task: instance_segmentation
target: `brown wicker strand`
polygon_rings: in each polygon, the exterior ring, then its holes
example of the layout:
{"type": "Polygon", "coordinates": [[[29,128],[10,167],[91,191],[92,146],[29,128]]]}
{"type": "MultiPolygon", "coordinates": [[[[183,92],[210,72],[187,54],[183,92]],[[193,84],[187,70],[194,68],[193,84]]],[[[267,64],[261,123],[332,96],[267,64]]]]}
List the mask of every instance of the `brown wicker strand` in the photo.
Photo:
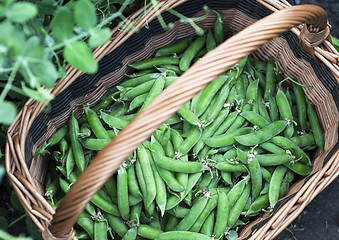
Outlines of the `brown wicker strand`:
{"type": "Polygon", "coordinates": [[[266,42],[295,26],[303,22],[307,22],[315,26],[326,26],[327,21],[326,14],[323,9],[315,6],[305,5],[288,8],[273,14],[257,22],[228,40],[207,54],[180,77],[176,82],[171,85],[133,120],[117,137],[102,150],[74,184],[57,209],[49,228],[51,232],[55,237],[69,233],[71,228],[86,205],[90,200],[97,190],[101,188],[106,181],[130,153],[134,150],[145,140],[164,122],[181,107],[181,106],[220,74],[228,69],[236,63],[266,42]],[[85,186],[92,186],[84,192],[83,191],[85,186]],[[249,36],[253,36],[250,41],[245,41],[249,36]],[[68,212],[68,216],[65,218],[64,213],[68,212]]]}

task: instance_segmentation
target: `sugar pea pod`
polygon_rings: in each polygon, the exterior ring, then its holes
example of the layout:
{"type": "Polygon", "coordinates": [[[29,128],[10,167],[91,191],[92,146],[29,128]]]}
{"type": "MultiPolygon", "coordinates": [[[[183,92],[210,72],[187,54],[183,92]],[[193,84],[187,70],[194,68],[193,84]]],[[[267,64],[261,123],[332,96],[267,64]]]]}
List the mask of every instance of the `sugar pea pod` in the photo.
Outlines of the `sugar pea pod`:
{"type": "Polygon", "coordinates": [[[73,170],[75,166],[75,162],[73,153],[72,148],[70,148],[67,154],[66,161],[66,169],[67,179],[73,170]]]}
{"type": "Polygon", "coordinates": [[[121,217],[116,216],[109,214],[106,213],[105,216],[107,220],[109,225],[114,231],[116,233],[121,237],[122,237],[127,233],[128,229],[127,225],[126,225],[121,217]]]}
{"type": "Polygon", "coordinates": [[[269,125],[271,123],[268,121],[263,117],[259,114],[252,111],[244,111],[240,113],[240,116],[244,117],[246,120],[250,122],[254,125],[258,126],[259,128],[263,128],[269,125]]]}
{"type": "Polygon", "coordinates": [[[305,97],[303,92],[302,87],[297,84],[293,83],[293,87],[296,100],[296,104],[298,112],[298,118],[300,126],[302,131],[305,131],[307,128],[307,110],[305,97]]]}
{"type": "Polygon", "coordinates": [[[177,231],[186,231],[190,229],[198,218],[204,209],[208,201],[208,197],[204,196],[200,198],[199,198],[192,207],[190,212],[185,216],[175,228],[174,230],[177,231]]]}
{"type": "Polygon", "coordinates": [[[107,239],[107,226],[106,222],[105,222],[103,217],[100,212],[99,212],[101,216],[99,219],[94,222],[94,234],[93,238],[94,240],[98,240],[103,239],[103,240],[107,239]]]}
{"type": "Polygon", "coordinates": [[[122,166],[120,166],[117,176],[117,190],[118,206],[121,216],[124,220],[128,220],[129,219],[129,215],[130,209],[129,210],[128,187],[128,175],[126,169],[122,166]]]}
{"type": "Polygon", "coordinates": [[[271,142],[280,147],[286,150],[288,150],[298,159],[300,163],[306,164],[310,166],[312,166],[312,164],[307,154],[302,150],[292,141],[282,136],[276,136],[269,140],[271,142]]]}
{"type": "Polygon", "coordinates": [[[229,210],[230,205],[228,203],[228,199],[227,195],[223,192],[222,191],[218,191],[218,202],[216,216],[216,220],[213,232],[213,235],[217,238],[215,239],[219,239],[222,237],[226,230],[228,216],[230,209],[229,210]]]}
{"type": "Polygon", "coordinates": [[[248,170],[245,165],[241,163],[237,164],[233,164],[227,161],[223,161],[225,162],[220,162],[215,165],[214,167],[219,170],[225,172],[241,172],[245,173],[249,171],[248,170]]]}
{"type": "Polygon", "coordinates": [[[257,156],[251,156],[251,154],[248,158],[248,167],[250,175],[251,181],[251,195],[252,199],[256,199],[260,193],[260,192],[262,188],[262,174],[260,166],[259,161],[256,157],[257,156]]]}
{"type": "Polygon", "coordinates": [[[248,183],[244,190],[241,194],[237,200],[234,204],[229,213],[226,229],[228,230],[229,229],[235,224],[244,208],[248,198],[249,198],[250,195],[251,185],[249,184],[248,183]]]}
{"type": "Polygon", "coordinates": [[[153,151],[152,153],[155,163],[156,164],[161,167],[168,170],[176,172],[187,173],[194,173],[202,171],[206,168],[204,166],[202,163],[189,161],[184,161],[176,160],[172,159],[153,151]]]}
{"type": "Polygon", "coordinates": [[[291,140],[292,141],[300,147],[304,147],[309,146],[315,144],[315,142],[314,137],[312,133],[308,133],[310,134],[301,135],[301,136],[292,137],[291,140]]]}
{"type": "Polygon", "coordinates": [[[288,154],[284,153],[286,154],[257,154],[256,157],[258,160],[261,166],[274,166],[282,164],[291,162],[291,161],[295,160],[295,156],[288,154]]]}
{"type": "Polygon", "coordinates": [[[84,107],[85,112],[87,117],[88,122],[93,132],[97,138],[104,139],[108,139],[109,137],[109,136],[106,130],[102,124],[96,112],[88,107],[84,107]]]}
{"type": "Polygon", "coordinates": [[[271,56],[267,64],[266,71],[266,81],[264,98],[267,102],[269,98],[269,95],[274,95],[275,91],[275,75],[274,66],[274,62],[272,57],[271,56]]]}
{"type": "Polygon", "coordinates": [[[269,189],[269,199],[270,207],[273,208],[276,204],[278,202],[279,194],[279,189],[283,180],[284,176],[287,171],[287,169],[285,166],[281,165],[275,169],[275,170],[272,175],[272,177],[269,189]]]}
{"type": "Polygon", "coordinates": [[[267,108],[267,102],[265,102],[265,101],[262,97],[260,92],[258,92],[257,107],[260,115],[266,119],[267,121],[271,122],[270,116],[268,111],[267,108]]]}
{"type": "Polygon", "coordinates": [[[192,131],[191,130],[189,134],[187,137],[183,142],[178,152],[180,156],[187,154],[193,147],[198,141],[200,138],[202,134],[202,133],[199,127],[194,127],[192,131]]]}
{"type": "Polygon", "coordinates": [[[216,42],[215,40],[211,29],[210,28],[206,37],[206,50],[209,51],[210,51],[216,47],[216,42]]]}
{"type": "Polygon", "coordinates": [[[142,105],[147,98],[148,94],[149,93],[144,93],[140,95],[135,97],[130,103],[129,107],[129,111],[133,111],[133,110],[138,108],[138,107],[142,106],[142,105]]]}
{"type": "Polygon", "coordinates": [[[277,135],[285,129],[287,125],[287,121],[283,120],[280,120],[272,123],[261,129],[255,132],[239,136],[239,135],[234,137],[235,140],[239,143],[245,146],[254,146],[262,143],[267,141],[277,135]]]}
{"type": "Polygon", "coordinates": [[[140,224],[138,227],[138,232],[137,232],[139,236],[149,239],[156,239],[162,232],[161,230],[144,224],[140,224]]]}
{"type": "Polygon", "coordinates": [[[85,168],[85,160],[83,150],[81,144],[78,139],[79,127],[79,125],[76,119],[72,113],[70,120],[69,127],[70,138],[71,142],[71,146],[73,154],[77,168],[82,172],[85,168]]]}
{"type": "Polygon", "coordinates": [[[189,213],[190,209],[182,207],[178,205],[179,206],[177,206],[174,208],[168,211],[170,214],[178,218],[183,218],[189,213]]]}
{"type": "Polygon", "coordinates": [[[253,81],[249,84],[249,85],[247,89],[246,96],[246,101],[247,103],[251,103],[254,104],[256,102],[258,93],[258,89],[259,81],[257,80],[253,81]]]}
{"type": "Polygon", "coordinates": [[[147,69],[152,68],[155,66],[159,66],[165,64],[169,64],[178,65],[180,60],[178,58],[172,57],[155,57],[157,58],[153,58],[149,59],[134,63],[130,65],[131,67],[139,70],[143,70],[147,69]]]}
{"type": "Polygon", "coordinates": [[[69,130],[69,126],[67,125],[65,125],[62,127],[55,133],[49,139],[47,143],[47,146],[53,146],[57,144],[65,137],[69,130]]]}
{"type": "Polygon", "coordinates": [[[111,198],[116,198],[117,196],[117,184],[115,179],[113,176],[111,177],[106,181],[105,186],[106,190],[108,194],[111,198]]]}
{"type": "Polygon", "coordinates": [[[168,232],[173,230],[177,225],[180,221],[180,219],[172,215],[170,215],[168,219],[168,221],[165,228],[165,232],[168,232]]]}
{"type": "Polygon", "coordinates": [[[191,44],[185,51],[180,61],[179,66],[180,70],[182,71],[186,71],[189,67],[190,66],[193,59],[204,46],[205,44],[205,38],[206,37],[202,36],[194,40],[191,44]]]}
{"type": "Polygon", "coordinates": [[[140,191],[138,182],[136,176],[135,169],[135,165],[133,164],[127,169],[128,179],[128,188],[130,193],[135,197],[142,197],[142,195],[140,191]]]}
{"type": "Polygon", "coordinates": [[[200,240],[211,240],[211,238],[205,235],[198,233],[186,231],[172,231],[170,232],[166,232],[162,233],[155,238],[155,240],[185,240],[189,239],[200,240]]]}
{"type": "Polygon", "coordinates": [[[215,212],[213,212],[215,211],[211,212],[203,224],[201,229],[200,233],[206,236],[211,237],[213,232],[214,225],[215,219],[215,212]]]}
{"type": "Polygon", "coordinates": [[[159,94],[163,91],[165,83],[165,77],[162,75],[156,79],[153,85],[148,94],[146,99],[140,109],[140,111],[150,104],[159,94]]]}
{"type": "Polygon", "coordinates": [[[228,197],[228,202],[230,209],[231,209],[243,192],[245,188],[248,184],[250,178],[247,176],[232,187],[232,188],[227,195],[228,197]]]}
{"type": "Polygon", "coordinates": [[[218,195],[214,195],[209,198],[208,202],[205,207],[196,221],[189,230],[189,231],[194,232],[199,232],[202,226],[206,219],[209,215],[215,208],[217,206],[218,200],[218,195]]]}
{"type": "Polygon", "coordinates": [[[79,132],[79,137],[83,138],[90,137],[91,133],[92,133],[90,127],[88,123],[85,123],[81,125],[79,132]]]}
{"type": "Polygon", "coordinates": [[[181,40],[171,45],[163,47],[158,50],[155,55],[157,57],[167,56],[171,56],[174,54],[178,54],[184,52],[188,47],[190,41],[191,40],[186,38],[186,39],[181,40]]]}
{"type": "Polygon", "coordinates": [[[272,122],[278,121],[279,119],[279,112],[275,97],[273,95],[269,95],[269,114],[272,122]]]}
{"type": "Polygon", "coordinates": [[[132,88],[127,88],[127,92],[122,95],[122,100],[126,101],[130,101],[137,97],[137,96],[141,95],[145,93],[148,93],[149,91],[152,87],[155,81],[156,80],[151,80],[132,88]]]}
{"type": "Polygon", "coordinates": [[[323,153],[325,144],[324,140],[324,136],[323,136],[319,120],[316,113],[315,109],[313,105],[310,101],[307,101],[307,112],[308,120],[309,120],[316,144],[321,150],[323,153]]]}
{"type": "Polygon", "coordinates": [[[221,147],[229,145],[235,143],[236,141],[237,136],[245,135],[250,133],[253,129],[250,127],[245,127],[243,128],[239,128],[235,130],[228,133],[207,138],[203,138],[203,140],[206,144],[207,145],[211,147],[221,147]]]}
{"type": "Polygon", "coordinates": [[[247,76],[245,73],[243,73],[236,79],[235,84],[235,85],[237,92],[238,97],[244,102],[245,102],[246,98],[246,91],[245,93],[246,89],[244,88],[243,79],[248,77],[247,76]]]}
{"type": "Polygon", "coordinates": [[[122,240],[135,240],[137,236],[137,228],[133,227],[132,228],[131,227],[123,237],[122,240]]]}
{"type": "Polygon", "coordinates": [[[288,163],[285,163],[284,166],[288,168],[295,173],[296,173],[303,176],[308,175],[312,172],[312,167],[309,166],[301,163],[300,162],[296,162],[292,164],[288,163]]]}
{"type": "Polygon", "coordinates": [[[234,122],[237,118],[240,112],[236,111],[232,112],[231,112],[221,124],[219,128],[217,129],[213,135],[214,136],[220,135],[225,133],[234,122]]]}
{"type": "Polygon", "coordinates": [[[199,173],[194,173],[189,175],[187,186],[185,190],[185,194],[180,198],[176,197],[177,196],[172,196],[167,199],[166,208],[166,210],[172,209],[173,208],[179,204],[187,195],[193,188],[196,185],[200,178],[202,174],[202,172],[197,172],[199,173]]]}
{"type": "Polygon", "coordinates": [[[268,194],[264,194],[266,195],[261,195],[256,198],[252,203],[249,208],[246,212],[245,216],[254,216],[260,213],[261,211],[269,206],[269,199],[268,194]]]}
{"type": "Polygon", "coordinates": [[[194,126],[198,126],[200,121],[199,120],[197,116],[187,107],[187,104],[186,104],[178,110],[178,114],[188,122],[192,125],[194,126]]]}
{"type": "Polygon", "coordinates": [[[287,120],[289,123],[284,132],[284,136],[288,138],[292,137],[294,132],[293,121],[293,116],[291,108],[287,98],[284,92],[280,89],[278,89],[276,96],[276,100],[277,104],[281,117],[281,119],[287,120]]]}
{"type": "Polygon", "coordinates": [[[110,127],[119,129],[123,129],[129,122],[130,121],[120,119],[120,118],[112,116],[102,111],[100,113],[101,117],[105,123],[109,125],[110,127]]]}
{"type": "Polygon", "coordinates": [[[131,79],[124,81],[119,85],[125,88],[131,87],[135,87],[146,82],[157,78],[161,76],[161,73],[152,73],[144,75],[137,77],[135,77],[131,79]]]}
{"type": "Polygon", "coordinates": [[[166,186],[164,181],[161,177],[158,171],[152,158],[152,156],[149,150],[147,150],[150,157],[149,156],[151,166],[153,171],[155,183],[156,185],[156,197],[155,199],[158,206],[160,210],[161,214],[161,216],[163,216],[165,212],[166,202],[167,198],[166,197],[166,186]]]}
{"type": "Polygon", "coordinates": [[[87,233],[91,238],[92,240],[94,236],[94,222],[90,216],[86,217],[81,217],[77,220],[77,224],[79,224],[87,233]]]}
{"type": "Polygon", "coordinates": [[[224,40],[224,31],[223,22],[223,18],[221,14],[217,12],[215,12],[217,15],[217,19],[214,26],[214,36],[217,45],[221,44],[224,40]]]}
{"type": "Polygon", "coordinates": [[[204,113],[214,96],[218,91],[225,83],[228,79],[229,77],[226,75],[222,74],[209,84],[202,92],[193,111],[198,117],[202,115],[204,113]]]}
{"type": "MultiPolygon", "coordinates": [[[[237,129],[238,129],[242,126],[245,121],[245,118],[239,115],[237,115],[236,119],[234,121],[231,126],[227,129],[226,134],[230,133],[237,129]]],[[[251,104],[247,104],[241,109],[243,110],[239,110],[239,114],[240,112],[241,111],[250,111],[252,107],[252,105],[251,104]]]]}
{"type": "Polygon", "coordinates": [[[79,141],[84,148],[91,150],[99,151],[103,149],[111,140],[112,139],[103,139],[91,138],[87,138],[85,139],[79,139],[79,141]]]}
{"type": "Polygon", "coordinates": [[[145,147],[142,145],[140,145],[137,150],[137,154],[142,170],[146,185],[146,195],[144,195],[144,199],[146,206],[148,206],[152,203],[156,196],[156,185],[155,183],[153,171],[151,167],[150,160],[145,147]]]}

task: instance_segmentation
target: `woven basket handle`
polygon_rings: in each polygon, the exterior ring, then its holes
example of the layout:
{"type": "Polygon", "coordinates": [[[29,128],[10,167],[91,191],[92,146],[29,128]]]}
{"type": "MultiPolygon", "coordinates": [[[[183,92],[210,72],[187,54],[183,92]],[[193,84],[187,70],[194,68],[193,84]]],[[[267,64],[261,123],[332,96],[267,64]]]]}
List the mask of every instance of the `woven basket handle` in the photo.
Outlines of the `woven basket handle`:
{"type": "Polygon", "coordinates": [[[322,8],[312,5],[300,5],[284,9],[278,12],[272,14],[258,21],[224,42],[215,49],[209,52],[172,84],[168,87],[146,108],[133,119],[96,157],[73,185],[57,209],[50,226],[43,234],[45,238],[54,239],[53,236],[63,239],[68,239],[72,233],[72,227],[87,204],[90,200],[112,175],[126,158],[143,142],[150,137],[155,130],[183,106],[188,101],[196,94],[205,87],[219,75],[226,71],[243,58],[273,38],[278,36],[303,22],[323,30],[327,27],[327,14],[322,8]]]}

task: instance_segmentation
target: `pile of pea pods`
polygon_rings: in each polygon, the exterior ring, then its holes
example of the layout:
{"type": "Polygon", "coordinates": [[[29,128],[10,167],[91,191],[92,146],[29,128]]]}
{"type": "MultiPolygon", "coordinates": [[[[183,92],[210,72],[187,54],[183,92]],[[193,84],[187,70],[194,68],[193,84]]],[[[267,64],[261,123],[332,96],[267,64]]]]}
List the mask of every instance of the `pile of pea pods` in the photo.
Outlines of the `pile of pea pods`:
{"type": "MultiPolygon", "coordinates": [[[[313,169],[310,157],[311,151],[318,147],[323,150],[324,140],[318,118],[312,104],[303,93],[302,85],[290,78],[282,79],[276,64],[271,59],[266,63],[247,56],[231,69],[217,78],[188,102],[173,116],[169,119],[122,164],[119,169],[93,198],[79,218],[75,227],[78,239],[193,239],[197,240],[212,239],[236,239],[238,230],[255,216],[263,211],[272,211],[280,198],[285,195],[293,181],[300,175],[309,175],[313,169]]],[[[225,40],[220,15],[213,28],[204,35],[193,39],[183,39],[174,44],[158,50],[154,58],[135,63],[130,66],[135,69],[134,74],[126,76],[126,80],[111,90],[93,110],[87,106],[83,107],[85,114],[78,121],[72,114],[69,124],[64,126],[42,146],[39,154],[50,152],[54,160],[51,165],[46,186],[46,196],[53,207],[57,207],[59,202],[91,160],[107,144],[144,108],[158,95],[203,55],[225,40]]]]}

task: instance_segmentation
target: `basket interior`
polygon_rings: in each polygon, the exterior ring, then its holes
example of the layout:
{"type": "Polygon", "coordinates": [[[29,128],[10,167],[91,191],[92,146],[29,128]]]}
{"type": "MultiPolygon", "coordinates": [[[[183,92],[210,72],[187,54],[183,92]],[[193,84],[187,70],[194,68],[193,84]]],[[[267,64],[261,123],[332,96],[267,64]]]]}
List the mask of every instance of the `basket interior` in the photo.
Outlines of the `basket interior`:
{"type": "MultiPolygon", "coordinates": [[[[154,52],[161,47],[175,42],[179,39],[197,35],[195,31],[190,25],[181,23],[172,15],[165,13],[163,16],[166,22],[175,22],[175,27],[165,32],[156,20],[150,22],[148,30],[144,28],[139,33],[132,36],[123,44],[105,56],[99,63],[99,73],[90,75],[85,74],[76,79],[70,86],[56,97],[45,110],[37,116],[27,134],[25,145],[25,160],[28,167],[39,188],[40,193],[44,196],[44,180],[48,166],[48,156],[41,155],[32,158],[43,142],[47,141],[60,127],[67,123],[73,110],[76,117],[80,117],[82,113],[81,105],[86,103],[92,107],[114,86],[124,80],[125,74],[130,74],[133,70],[127,65],[151,57],[154,52]]],[[[339,95],[338,84],[328,68],[318,64],[305,52],[299,48],[298,39],[292,32],[288,32],[274,39],[253,53],[252,56],[266,62],[271,55],[277,63],[284,77],[289,76],[306,85],[313,86],[314,89],[304,88],[306,94],[315,105],[325,134],[325,153],[321,154],[319,150],[315,151],[313,156],[314,172],[319,170],[330,156],[329,152],[338,149],[338,121],[339,95]]],[[[206,16],[196,24],[205,30],[212,28],[217,17],[212,11],[208,15],[201,9],[206,3],[210,8],[218,10],[225,18],[224,25],[225,37],[230,37],[235,30],[237,32],[271,12],[253,0],[245,1],[197,1],[188,1],[175,9],[179,12],[190,17],[206,16]]],[[[260,216],[243,230],[242,236],[247,235],[257,223],[263,224],[263,220],[273,214],[265,213],[260,216]]],[[[303,184],[307,178],[302,178],[293,185],[285,199],[289,199],[303,184]]],[[[280,206],[285,202],[280,201],[280,206]]]]}

